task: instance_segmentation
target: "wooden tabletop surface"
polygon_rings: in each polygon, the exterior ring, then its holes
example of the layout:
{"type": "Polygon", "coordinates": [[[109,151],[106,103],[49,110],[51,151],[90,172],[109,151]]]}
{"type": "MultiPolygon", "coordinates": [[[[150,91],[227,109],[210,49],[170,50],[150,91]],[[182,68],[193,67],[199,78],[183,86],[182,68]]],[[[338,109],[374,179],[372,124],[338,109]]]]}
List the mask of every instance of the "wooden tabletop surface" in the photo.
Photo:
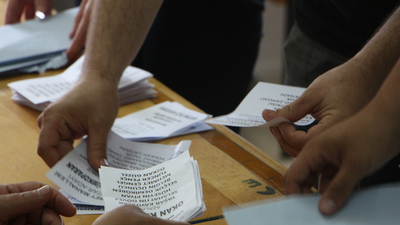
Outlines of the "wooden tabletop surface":
{"type": "MultiPolygon", "coordinates": [[[[222,206],[236,205],[253,201],[283,196],[283,175],[286,168],[244,139],[224,126],[214,125],[214,130],[157,141],[157,143],[168,144],[176,144],[183,140],[192,140],[190,154],[198,161],[203,187],[204,199],[207,209],[201,217],[195,218],[192,222],[205,225],[214,225],[227,224],[222,217],[222,206]]],[[[0,184],[30,181],[36,181],[50,184],[56,186],[44,175],[49,169],[36,152],[39,130],[36,120],[40,112],[20,105],[11,100],[12,94],[6,83],[18,80],[59,74],[62,70],[47,72],[41,75],[37,74],[26,74],[0,77],[0,149],[1,153],[0,174],[0,184]]],[[[149,81],[157,86],[155,88],[158,93],[156,98],[145,100],[120,107],[118,117],[140,110],[167,100],[176,101],[193,110],[202,111],[158,81],[153,78],[149,81]]],[[[65,224],[91,224],[99,215],[80,215],[70,218],[64,218],[65,224]]],[[[4,0],[0,0],[0,15],[3,11],[4,0]]]]}

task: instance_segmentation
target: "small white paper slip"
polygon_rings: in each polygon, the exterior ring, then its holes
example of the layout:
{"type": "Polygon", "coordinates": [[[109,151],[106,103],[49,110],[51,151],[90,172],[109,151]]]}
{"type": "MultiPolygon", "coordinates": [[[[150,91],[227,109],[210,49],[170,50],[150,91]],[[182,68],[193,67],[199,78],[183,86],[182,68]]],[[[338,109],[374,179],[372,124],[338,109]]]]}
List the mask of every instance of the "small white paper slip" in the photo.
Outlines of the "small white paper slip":
{"type": "MultiPolygon", "coordinates": [[[[290,121],[282,117],[278,117],[270,121],[266,122],[262,116],[262,111],[266,109],[274,110],[279,109],[289,104],[299,97],[305,90],[305,88],[294,87],[290,86],[266,83],[264,82],[259,82],[248,94],[234,111],[229,114],[208,119],[204,122],[212,124],[218,124],[230,126],[241,127],[271,126],[276,126],[282,123],[291,123],[290,121]]],[[[312,116],[308,115],[293,124],[300,125],[309,125],[315,120],[312,116]]]]}
{"type": "MultiPolygon", "coordinates": [[[[101,190],[100,180],[97,172],[92,169],[87,161],[86,146],[86,141],[82,141],[79,145],[56,164],[46,175],[50,179],[62,189],[72,196],[80,201],[93,205],[104,205],[101,190]]],[[[134,170],[141,170],[158,164],[176,156],[179,152],[183,152],[189,149],[191,141],[183,141],[176,145],[167,145],[143,143],[134,142],[124,139],[110,131],[107,141],[107,156],[109,165],[113,167],[134,170]]]]}
{"type": "Polygon", "coordinates": [[[168,161],[148,169],[139,171],[125,170],[107,167],[102,167],[99,171],[102,184],[102,191],[105,203],[105,212],[109,211],[123,205],[135,205],[141,208],[145,212],[153,216],[165,219],[180,221],[187,221],[202,212],[205,208],[202,197],[202,191],[199,173],[194,171],[198,166],[189,155],[189,151],[185,151],[174,159],[168,161]]]}
{"type": "Polygon", "coordinates": [[[112,128],[114,132],[127,139],[138,141],[142,141],[155,140],[177,135],[178,134],[186,131],[192,127],[204,121],[209,115],[191,110],[176,102],[165,101],[161,103],[128,115],[121,118],[116,119],[112,128]]]}
{"type": "Polygon", "coordinates": [[[383,185],[355,192],[343,208],[338,212],[331,216],[324,216],[318,210],[319,196],[309,194],[289,196],[275,200],[263,201],[241,206],[245,208],[233,207],[224,208],[224,217],[229,225],[241,225],[245,224],[260,225],[285,225],[289,224],[308,225],[346,225],[350,224],[363,225],[370,225],[383,224],[388,225],[393,224],[399,224],[400,219],[400,215],[399,211],[400,207],[400,184],[383,185]]]}

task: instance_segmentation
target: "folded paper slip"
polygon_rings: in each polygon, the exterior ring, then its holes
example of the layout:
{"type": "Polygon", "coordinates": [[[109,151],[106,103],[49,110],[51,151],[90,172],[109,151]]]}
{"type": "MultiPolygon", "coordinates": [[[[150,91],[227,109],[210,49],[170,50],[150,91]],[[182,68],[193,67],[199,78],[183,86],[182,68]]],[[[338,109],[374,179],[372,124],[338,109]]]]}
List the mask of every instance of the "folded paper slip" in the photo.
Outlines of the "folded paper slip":
{"type": "Polygon", "coordinates": [[[112,128],[113,131],[124,138],[135,141],[149,141],[158,140],[170,137],[213,129],[212,127],[202,122],[210,116],[209,115],[189,109],[177,102],[166,101],[150,107],[116,119],[112,128]]]}
{"type": "MultiPolygon", "coordinates": [[[[268,122],[263,119],[262,114],[263,110],[267,109],[272,110],[277,110],[289,104],[299,97],[306,89],[297,87],[259,82],[248,94],[239,105],[232,113],[208,119],[204,122],[211,124],[218,124],[237,127],[247,127],[270,126],[276,126],[282,123],[290,123],[292,122],[282,117],[278,117],[268,122]]],[[[307,115],[303,118],[293,124],[302,126],[311,124],[315,120],[311,115],[307,115]]]]}
{"type": "MultiPolygon", "coordinates": [[[[81,72],[84,60],[84,56],[83,56],[62,73],[54,76],[34,78],[13,82],[8,84],[13,93],[12,99],[18,103],[42,112],[51,102],[53,102],[62,96],[70,90],[78,79],[81,72]]],[[[148,80],[152,75],[152,74],[144,70],[132,66],[128,66],[123,73],[122,77],[121,77],[118,89],[119,92],[120,104],[126,104],[141,100],[155,97],[156,91],[153,89],[154,85],[149,83],[148,80]]]]}

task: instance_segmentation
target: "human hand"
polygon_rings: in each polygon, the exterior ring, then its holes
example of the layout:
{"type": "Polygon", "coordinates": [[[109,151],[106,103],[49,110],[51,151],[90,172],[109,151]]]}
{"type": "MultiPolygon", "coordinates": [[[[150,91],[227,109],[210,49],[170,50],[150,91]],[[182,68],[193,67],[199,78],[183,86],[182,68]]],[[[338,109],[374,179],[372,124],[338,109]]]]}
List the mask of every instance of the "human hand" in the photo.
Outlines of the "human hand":
{"type": "Polygon", "coordinates": [[[83,79],[77,82],[75,86],[67,93],[62,97],[45,109],[38,119],[38,124],[41,129],[38,146],[38,153],[46,163],[50,167],[54,166],[60,159],[73,149],[73,143],[75,139],[88,135],[87,142],[87,148],[88,160],[93,169],[97,169],[102,165],[107,165],[106,156],[107,136],[118,112],[119,105],[118,100],[117,85],[110,81],[99,77],[100,78],[83,79]]]}
{"type": "Polygon", "coordinates": [[[363,64],[353,60],[352,62],[348,62],[329,71],[318,77],[307,89],[300,97],[290,104],[276,111],[266,110],[263,113],[263,118],[267,121],[271,120],[276,117],[281,116],[293,122],[295,122],[310,113],[319,123],[311,127],[307,132],[300,130],[296,130],[292,125],[283,123],[277,127],[271,127],[270,129],[280,145],[281,148],[289,154],[296,157],[306,142],[319,134],[334,124],[356,113],[370,101],[377,91],[379,87],[379,82],[373,85],[365,78],[367,73],[364,68],[363,64]]]}
{"type": "Polygon", "coordinates": [[[35,17],[35,13],[36,11],[40,11],[46,15],[46,16],[51,14],[52,6],[52,0],[8,0],[7,3],[5,14],[5,24],[9,24],[21,22],[20,21],[22,14],[26,20],[32,19],[35,17]]]}
{"type": "Polygon", "coordinates": [[[367,110],[363,110],[355,115],[333,126],[308,142],[285,174],[284,179],[285,194],[311,193],[310,189],[315,183],[318,174],[320,174],[319,187],[318,189],[322,196],[319,203],[319,209],[321,213],[327,215],[335,213],[345,204],[352,192],[359,182],[364,176],[377,170],[392,158],[399,152],[400,140],[398,137],[400,135],[399,124],[390,119],[385,118],[386,113],[382,113],[381,108],[375,107],[371,107],[367,110]]]}
{"type": "Polygon", "coordinates": [[[55,189],[47,185],[36,182],[27,182],[23,183],[0,185],[0,224],[44,224],[42,225],[51,224],[63,224],[60,215],[70,217],[76,214],[76,208],[70,203],[70,201],[55,189]]]}
{"type": "Polygon", "coordinates": [[[130,225],[188,225],[188,223],[166,220],[151,216],[145,213],[137,207],[132,205],[126,205],[117,208],[111,211],[104,214],[96,219],[93,225],[105,225],[114,224],[125,225],[123,224],[130,225]]]}
{"type": "Polygon", "coordinates": [[[74,61],[79,58],[80,55],[84,48],[85,43],[91,14],[92,8],[92,0],[83,0],[80,5],[80,8],[78,13],[75,19],[75,21],[73,29],[70,34],[70,38],[72,38],[72,42],[67,52],[68,59],[71,61],[74,61]]]}

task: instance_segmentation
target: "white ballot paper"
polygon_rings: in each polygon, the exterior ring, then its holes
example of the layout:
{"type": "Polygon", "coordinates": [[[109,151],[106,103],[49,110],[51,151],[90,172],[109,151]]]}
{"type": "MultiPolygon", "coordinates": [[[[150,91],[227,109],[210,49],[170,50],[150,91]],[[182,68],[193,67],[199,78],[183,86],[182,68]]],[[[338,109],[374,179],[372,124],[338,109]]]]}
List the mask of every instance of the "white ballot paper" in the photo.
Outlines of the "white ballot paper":
{"type": "Polygon", "coordinates": [[[129,204],[138,206],[146,213],[152,216],[170,220],[183,221],[187,221],[198,216],[206,209],[203,200],[200,174],[198,168],[197,162],[190,157],[189,151],[186,151],[175,158],[163,163],[145,170],[137,171],[118,169],[102,166],[99,171],[102,185],[102,191],[105,204],[105,211],[107,212],[120,206],[129,204]]]}
{"type": "Polygon", "coordinates": [[[161,103],[117,119],[116,119],[112,128],[112,131],[125,138],[136,141],[144,141],[157,140],[165,138],[194,132],[198,132],[213,129],[212,127],[203,123],[204,120],[209,117],[209,115],[191,110],[176,102],[165,101],[161,103]]]}
{"type": "Polygon", "coordinates": [[[318,210],[318,204],[320,197],[316,195],[306,194],[308,195],[297,195],[285,197],[283,199],[264,201],[245,206],[242,210],[237,207],[228,207],[224,209],[224,217],[229,225],[241,225],[245,224],[258,225],[285,225],[289,224],[304,225],[375,225],[379,224],[392,225],[399,224],[400,219],[400,215],[399,211],[400,207],[400,183],[395,184],[376,186],[355,192],[343,208],[335,214],[330,216],[324,216],[318,210]]]}
{"type": "MultiPolygon", "coordinates": [[[[71,89],[74,84],[78,79],[81,72],[84,60],[84,56],[83,56],[62,73],[58,75],[47,77],[42,77],[23,80],[10,83],[8,85],[12,90],[13,94],[12,99],[18,103],[30,107],[39,111],[43,111],[49,104],[62,96],[71,89]]],[[[156,92],[152,88],[155,86],[147,81],[152,75],[151,73],[132,66],[128,66],[123,73],[119,85],[119,92],[120,104],[127,104],[132,102],[154,97],[156,92]]]]}
{"type": "MultiPolygon", "coordinates": [[[[97,172],[91,168],[87,160],[86,147],[86,141],[82,141],[79,145],[56,164],[46,175],[50,179],[68,194],[87,205],[104,205],[103,198],[101,192],[101,185],[99,176],[97,172]]],[[[110,167],[133,170],[142,170],[157,165],[170,159],[189,149],[191,141],[183,141],[176,145],[167,145],[143,143],[134,142],[124,139],[110,131],[107,141],[107,157],[110,167]]]]}
{"type": "MultiPolygon", "coordinates": [[[[305,88],[303,88],[259,82],[248,94],[235,110],[229,114],[209,119],[204,122],[214,124],[218,124],[237,127],[275,126],[281,123],[292,123],[283,117],[279,117],[267,122],[262,117],[262,110],[267,109],[274,110],[279,109],[289,104],[299,97],[305,90],[305,88]]],[[[295,123],[297,125],[309,125],[315,120],[312,116],[308,115],[295,123]]]]}

